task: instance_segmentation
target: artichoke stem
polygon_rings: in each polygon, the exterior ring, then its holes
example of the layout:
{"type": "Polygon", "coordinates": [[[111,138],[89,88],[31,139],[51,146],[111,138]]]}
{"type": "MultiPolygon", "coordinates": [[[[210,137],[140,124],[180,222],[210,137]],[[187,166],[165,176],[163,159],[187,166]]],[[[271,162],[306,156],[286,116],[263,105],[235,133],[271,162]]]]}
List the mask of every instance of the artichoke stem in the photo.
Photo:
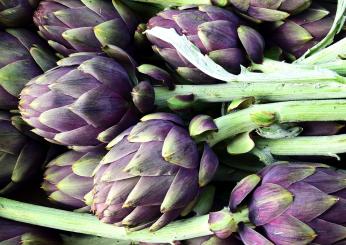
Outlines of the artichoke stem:
{"type": "Polygon", "coordinates": [[[346,134],[340,134],[342,135],[322,136],[300,136],[292,138],[275,139],[271,139],[259,138],[255,140],[256,146],[260,149],[265,150],[270,153],[274,155],[295,156],[330,156],[338,158],[337,154],[344,153],[346,152],[346,134]]]}
{"type": "MultiPolygon", "coordinates": [[[[193,94],[194,104],[206,102],[228,102],[232,100],[247,97],[254,97],[258,100],[265,101],[271,101],[275,102],[280,101],[303,100],[314,99],[329,99],[346,98],[346,78],[336,75],[335,79],[318,78],[314,77],[296,82],[288,80],[281,82],[269,74],[263,74],[267,76],[268,80],[256,81],[245,82],[247,75],[245,74],[242,78],[243,82],[233,82],[221,84],[205,85],[176,85],[175,90],[170,90],[164,87],[155,87],[155,105],[160,108],[164,108],[168,106],[168,101],[172,101],[171,98],[178,96],[193,94]]],[[[252,75],[248,79],[255,79],[252,75]]],[[[295,70],[294,73],[300,73],[295,70]]],[[[345,70],[345,68],[340,69],[345,70]]]]}
{"type": "Polygon", "coordinates": [[[109,238],[139,242],[137,241],[152,243],[171,243],[177,240],[184,240],[213,234],[209,229],[208,220],[208,215],[200,216],[174,222],[155,232],[151,232],[147,229],[132,232],[128,232],[125,228],[103,223],[94,216],[90,214],[85,214],[44,207],[36,205],[20,202],[5,198],[0,197],[0,217],[6,218],[12,220],[55,229],[109,238]]]}
{"type": "Polygon", "coordinates": [[[257,114],[266,113],[271,113],[275,115],[273,123],[302,122],[307,121],[346,121],[346,100],[310,100],[308,101],[293,101],[254,105],[250,107],[215,119],[214,121],[218,128],[218,132],[214,132],[196,138],[196,140],[201,142],[205,141],[211,146],[212,146],[228,138],[233,137],[238,134],[254,130],[262,126],[259,121],[254,120],[257,114]]]}
{"type": "MultiPolygon", "coordinates": [[[[293,72],[297,72],[297,69],[304,69],[308,70],[319,69],[328,69],[333,71],[339,74],[340,75],[346,75],[346,60],[344,60],[336,58],[337,59],[333,60],[329,60],[323,63],[314,64],[290,64],[283,62],[273,60],[269,59],[264,59],[263,63],[259,64],[254,63],[247,69],[254,71],[260,71],[264,73],[276,72],[281,71],[286,71],[293,70],[293,72]]],[[[335,54],[335,57],[337,57],[339,54],[335,54]]],[[[345,47],[346,45],[346,38],[345,40],[345,47]]],[[[311,62],[313,62],[312,59],[311,62]]]]}

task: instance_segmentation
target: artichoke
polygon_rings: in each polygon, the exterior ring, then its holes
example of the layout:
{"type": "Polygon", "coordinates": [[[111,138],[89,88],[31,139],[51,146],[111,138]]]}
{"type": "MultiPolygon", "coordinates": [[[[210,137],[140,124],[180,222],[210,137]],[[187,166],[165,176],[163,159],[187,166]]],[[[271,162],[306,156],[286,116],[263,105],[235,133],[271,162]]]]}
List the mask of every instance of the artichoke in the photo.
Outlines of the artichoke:
{"type": "Polygon", "coordinates": [[[329,10],[319,5],[315,4],[302,13],[291,17],[283,21],[278,21],[273,24],[271,30],[268,34],[270,41],[281,48],[284,52],[292,57],[292,59],[298,58],[304,54],[309,49],[315,45],[327,35],[333,24],[335,16],[335,10],[329,10]]]}
{"type": "Polygon", "coordinates": [[[33,78],[41,74],[45,71],[55,66],[56,58],[50,51],[49,47],[34,33],[25,29],[7,29],[5,30],[0,30],[0,109],[16,109],[18,105],[18,97],[20,92],[26,83],[33,78]]]}
{"type": "Polygon", "coordinates": [[[101,145],[104,142],[108,142],[121,132],[138,121],[138,112],[131,100],[131,96],[132,84],[129,76],[123,66],[113,59],[91,53],[78,53],[57,62],[59,66],[30,81],[21,93],[20,106],[20,111],[25,121],[34,128],[33,132],[45,138],[53,143],[70,146],[75,149],[87,151],[101,145]]]}
{"type": "Polygon", "coordinates": [[[50,200],[65,207],[76,209],[88,209],[91,203],[90,202],[91,191],[93,187],[93,180],[92,173],[101,160],[104,154],[104,151],[98,151],[85,153],[73,151],[69,151],[48,162],[44,175],[44,180],[42,187],[48,195],[50,200]]]}
{"type": "Polygon", "coordinates": [[[0,111],[0,170],[0,194],[5,194],[14,190],[27,181],[31,179],[41,171],[47,155],[47,147],[41,143],[30,138],[13,126],[11,122],[11,116],[8,112],[0,111]]]}
{"type": "MultiPolygon", "coordinates": [[[[262,37],[258,32],[251,28],[242,24],[241,20],[233,12],[213,6],[203,6],[198,7],[182,8],[175,10],[167,10],[159,13],[154,17],[149,20],[148,29],[151,29],[155,27],[174,28],[178,34],[187,36],[187,38],[199,48],[202,53],[207,55],[213,60],[224,68],[233,73],[239,73],[241,66],[246,63],[247,56],[254,62],[259,63],[262,61],[264,44],[262,37]]],[[[186,60],[169,44],[148,34],[148,38],[153,45],[153,49],[184,78],[194,83],[212,83],[214,79],[209,77],[199,70],[186,60]]]]}
{"type": "Polygon", "coordinates": [[[34,15],[34,22],[39,29],[40,35],[48,41],[50,45],[60,54],[66,56],[72,53],[81,52],[97,52],[101,51],[101,47],[110,44],[118,46],[124,49],[129,48],[131,42],[136,28],[137,21],[133,14],[119,1],[115,0],[111,1],[105,0],[92,1],[86,0],[45,0],[40,3],[34,15]]]}
{"type": "Polygon", "coordinates": [[[31,21],[34,10],[37,6],[39,2],[39,0],[4,0],[0,2],[0,26],[9,27],[16,27],[24,25],[31,21]]]}
{"type": "Polygon", "coordinates": [[[59,235],[47,230],[42,229],[38,227],[33,226],[4,219],[0,218],[0,244],[13,245],[58,245],[63,243],[59,235]]]}
{"type": "Polygon", "coordinates": [[[111,149],[105,156],[95,171],[92,209],[101,221],[108,223],[121,225],[133,229],[139,229],[149,226],[152,231],[158,230],[187,210],[197,198],[201,187],[207,185],[216,171],[218,164],[218,159],[211,149],[205,144],[202,152],[200,155],[197,145],[190,136],[187,130],[183,128],[181,119],[174,114],[164,113],[154,113],[143,117],[139,123],[123,132],[108,145],[111,149]]]}
{"type": "Polygon", "coordinates": [[[269,0],[265,1],[251,0],[229,0],[232,6],[236,9],[243,15],[254,21],[258,22],[267,21],[276,21],[286,19],[288,16],[296,14],[301,12],[308,8],[311,4],[313,0],[269,0]]]}
{"type": "Polygon", "coordinates": [[[220,237],[227,237],[231,233],[237,231],[244,244],[275,244],[279,245],[302,244],[344,244],[346,237],[346,218],[344,214],[346,206],[346,176],[345,172],[337,171],[326,165],[318,164],[296,162],[298,163],[279,163],[266,167],[258,174],[251,175],[241,180],[231,193],[229,208],[210,214],[209,220],[211,229],[220,237]],[[225,225],[221,223],[226,220],[230,221],[225,225]]]}

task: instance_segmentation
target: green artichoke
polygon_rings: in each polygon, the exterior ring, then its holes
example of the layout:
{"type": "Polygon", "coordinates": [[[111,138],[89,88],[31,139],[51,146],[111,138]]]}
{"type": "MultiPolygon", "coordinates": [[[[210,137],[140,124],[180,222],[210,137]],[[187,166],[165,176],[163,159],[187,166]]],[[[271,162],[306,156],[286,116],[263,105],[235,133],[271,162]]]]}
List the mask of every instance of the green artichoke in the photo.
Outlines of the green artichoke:
{"type": "Polygon", "coordinates": [[[32,21],[32,15],[40,0],[3,0],[1,1],[0,2],[0,26],[9,27],[16,27],[26,25],[32,21]]]}
{"type": "Polygon", "coordinates": [[[20,92],[28,81],[41,74],[45,71],[55,66],[56,61],[56,57],[50,52],[50,48],[34,33],[26,29],[7,29],[5,30],[0,30],[0,109],[17,109],[18,105],[18,97],[20,92]]]}
{"type": "Polygon", "coordinates": [[[221,211],[210,214],[209,221],[211,229],[221,238],[225,238],[237,231],[244,244],[275,244],[280,245],[303,244],[344,244],[346,240],[346,218],[344,214],[346,206],[346,172],[338,171],[326,165],[309,163],[295,162],[293,163],[278,163],[265,168],[257,174],[251,175],[241,180],[231,193],[229,207],[221,211]]]}
{"type": "Polygon", "coordinates": [[[93,185],[93,180],[92,173],[101,160],[105,153],[106,152],[100,150],[100,151],[84,153],[83,152],[69,151],[57,157],[47,164],[44,176],[44,180],[42,187],[48,195],[50,200],[64,207],[76,209],[88,210],[91,204],[90,202],[91,192],[93,185]]]}
{"type": "Polygon", "coordinates": [[[27,181],[28,181],[41,172],[46,159],[48,148],[43,144],[26,136],[24,133],[19,131],[11,122],[11,114],[0,110],[0,188],[0,194],[5,194],[14,190],[27,181]]]}
{"type": "Polygon", "coordinates": [[[57,245],[62,244],[62,240],[59,235],[48,230],[45,230],[41,228],[29,225],[22,223],[11,221],[0,218],[0,244],[7,245],[57,245]]]}
{"type": "Polygon", "coordinates": [[[134,33],[136,29],[137,21],[133,13],[118,0],[112,0],[113,4],[107,0],[45,0],[40,3],[34,15],[34,22],[39,29],[40,35],[48,41],[50,45],[59,53],[67,57],[70,53],[83,52],[97,52],[101,51],[102,46],[109,44],[118,46],[124,49],[129,49],[133,39],[134,33]]]}
{"type": "Polygon", "coordinates": [[[299,14],[282,21],[278,21],[272,24],[272,26],[267,34],[269,41],[280,47],[284,52],[292,57],[292,59],[298,58],[304,54],[309,49],[315,45],[327,35],[333,24],[335,16],[335,10],[325,8],[321,5],[313,4],[310,8],[299,14]]]}
{"type": "Polygon", "coordinates": [[[308,8],[311,4],[313,0],[265,0],[267,1],[259,0],[229,0],[232,6],[236,9],[243,15],[257,22],[268,21],[276,21],[286,19],[288,16],[296,14],[301,12],[308,8]]]}

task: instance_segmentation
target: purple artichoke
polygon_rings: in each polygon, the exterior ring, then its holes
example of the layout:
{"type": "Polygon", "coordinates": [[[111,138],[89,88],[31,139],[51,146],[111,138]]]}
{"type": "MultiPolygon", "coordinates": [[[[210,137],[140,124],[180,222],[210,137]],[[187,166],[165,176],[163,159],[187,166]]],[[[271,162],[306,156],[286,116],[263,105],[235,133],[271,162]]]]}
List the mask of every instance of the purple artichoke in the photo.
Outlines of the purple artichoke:
{"type": "Polygon", "coordinates": [[[55,66],[56,58],[50,51],[49,47],[34,33],[25,29],[8,29],[4,30],[0,30],[0,109],[16,109],[18,106],[18,97],[20,92],[28,81],[41,74],[45,71],[55,66]]]}
{"type": "Polygon", "coordinates": [[[108,142],[121,132],[138,121],[138,112],[132,102],[131,97],[132,84],[129,76],[123,66],[113,59],[91,53],[75,54],[58,62],[59,66],[30,81],[21,93],[20,107],[20,111],[25,121],[34,128],[33,132],[45,138],[53,143],[70,146],[76,149],[87,151],[98,146],[104,142],[108,142]]]}
{"type": "MultiPolygon", "coordinates": [[[[187,36],[187,38],[199,48],[202,53],[207,55],[217,63],[232,73],[239,73],[241,65],[246,63],[247,56],[254,62],[259,63],[262,61],[264,44],[262,37],[258,32],[251,28],[242,24],[241,20],[233,13],[227,10],[212,6],[198,6],[200,7],[182,8],[175,10],[167,10],[159,13],[148,21],[148,30],[155,27],[174,28],[178,34],[187,36]]],[[[194,83],[210,83],[214,80],[203,73],[186,60],[169,44],[155,37],[148,35],[149,39],[153,45],[153,49],[184,78],[194,83]]]]}
{"type": "Polygon", "coordinates": [[[119,1],[115,1],[101,0],[97,1],[77,0],[45,0],[40,3],[34,15],[34,22],[39,29],[40,35],[45,38],[54,49],[59,53],[66,56],[72,53],[81,52],[99,52],[103,46],[110,44],[118,46],[124,49],[129,48],[133,38],[137,23],[136,19],[129,9],[128,9],[119,1]]]}
{"type": "Polygon", "coordinates": [[[30,138],[16,128],[11,121],[11,114],[0,110],[0,188],[0,194],[6,194],[15,190],[38,174],[41,171],[47,155],[47,147],[39,142],[30,138]]]}
{"type": "Polygon", "coordinates": [[[254,21],[258,22],[267,21],[276,21],[286,19],[288,16],[296,14],[301,12],[308,8],[311,4],[313,0],[268,0],[264,1],[256,0],[229,0],[233,7],[234,7],[243,15],[254,21]]]}
{"type": "Polygon", "coordinates": [[[62,244],[62,240],[60,236],[48,230],[43,229],[38,227],[25,224],[4,219],[0,218],[0,244],[13,245],[57,245],[62,244]]]}
{"type": "Polygon", "coordinates": [[[37,6],[39,2],[39,0],[3,0],[1,1],[0,2],[0,26],[9,27],[16,27],[24,25],[26,25],[31,22],[32,17],[34,10],[37,6]]]}
{"type": "Polygon", "coordinates": [[[272,29],[268,34],[270,41],[281,48],[286,53],[293,56],[292,58],[298,58],[304,54],[309,49],[315,45],[327,35],[332,26],[334,20],[335,10],[329,10],[319,5],[315,4],[314,5],[299,15],[293,16],[284,21],[279,21],[274,23],[271,29],[272,29]]]}
{"type": "Polygon", "coordinates": [[[201,155],[196,144],[190,136],[187,130],[183,128],[181,119],[174,114],[164,113],[154,113],[143,117],[140,123],[124,131],[109,144],[110,150],[102,160],[95,172],[95,182],[92,208],[100,220],[107,223],[116,224],[135,229],[140,229],[148,226],[154,231],[159,229],[180,215],[198,196],[201,187],[206,185],[210,181],[218,166],[218,159],[211,149],[206,144],[201,155]]]}
{"type": "Polygon", "coordinates": [[[324,164],[300,163],[279,163],[265,168],[257,175],[251,175],[240,181],[231,194],[229,209],[211,214],[209,220],[212,230],[220,237],[226,237],[231,233],[237,231],[245,244],[275,244],[280,245],[303,244],[344,244],[346,240],[346,218],[344,214],[346,206],[346,172],[339,172],[324,164]],[[230,222],[226,226],[221,223],[227,220],[230,222]]]}
{"type": "Polygon", "coordinates": [[[104,151],[98,151],[85,153],[73,151],[69,151],[53,159],[47,166],[44,175],[44,180],[42,187],[48,195],[50,200],[65,207],[76,209],[84,209],[89,210],[91,202],[90,198],[93,185],[93,178],[92,176],[93,172],[101,160],[105,153],[104,151]]]}

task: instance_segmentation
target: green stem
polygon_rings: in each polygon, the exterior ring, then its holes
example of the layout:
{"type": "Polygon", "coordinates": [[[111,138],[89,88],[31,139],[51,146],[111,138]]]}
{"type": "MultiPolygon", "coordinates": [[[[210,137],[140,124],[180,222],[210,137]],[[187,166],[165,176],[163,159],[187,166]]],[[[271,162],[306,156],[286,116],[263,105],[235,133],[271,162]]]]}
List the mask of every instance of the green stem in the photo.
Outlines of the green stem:
{"type": "Polygon", "coordinates": [[[184,240],[204,236],[211,235],[208,224],[208,215],[201,216],[179,221],[173,222],[157,232],[151,232],[147,229],[131,232],[127,232],[125,228],[119,227],[112,225],[102,223],[94,216],[90,214],[85,214],[77,213],[30,204],[20,202],[0,197],[0,217],[31,224],[61,230],[116,239],[154,243],[170,243],[176,240],[184,240]]]}
{"type": "Polygon", "coordinates": [[[281,71],[287,72],[288,71],[297,72],[302,69],[304,70],[323,69],[328,69],[333,71],[339,74],[340,75],[346,75],[346,60],[338,59],[331,61],[327,61],[323,63],[313,64],[291,64],[283,62],[281,62],[269,59],[264,59],[263,64],[258,64],[254,63],[247,69],[254,71],[260,71],[264,73],[269,73],[281,71]]]}
{"type": "Polygon", "coordinates": [[[163,87],[155,87],[155,104],[160,107],[167,107],[167,101],[174,96],[193,94],[195,102],[227,102],[232,100],[251,96],[262,101],[285,101],[296,100],[319,99],[327,99],[346,98],[346,83],[332,81],[325,81],[321,80],[312,80],[304,82],[291,82],[287,81],[277,82],[241,82],[237,83],[235,82],[222,84],[208,85],[177,85],[173,91],[163,87]]]}
{"type": "Polygon", "coordinates": [[[274,155],[297,156],[314,156],[312,155],[321,156],[328,156],[337,157],[337,154],[344,153],[346,152],[346,136],[344,133],[343,135],[323,136],[303,136],[291,138],[277,139],[271,139],[259,138],[255,140],[256,146],[261,149],[269,152],[274,155]]]}
{"type": "Polygon", "coordinates": [[[67,245],[96,245],[94,244],[101,245],[136,245],[129,241],[113,239],[105,238],[94,236],[85,235],[74,233],[69,233],[67,234],[60,234],[60,237],[61,235],[63,241],[62,244],[67,245]]]}
{"type": "Polygon", "coordinates": [[[291,122],[314,121],[342,121],[346,120],[346,100],[313,100],[309,101],[295,101],[264,104],[253,105],[252,107],[235,112],[218,118],[214,120],[219,130],[217,131],[195,139],[198,141],[205,141],[212,146],[228,138],[230,138],[240,133],[251,131],[262,126],[267,126],[274,122],[283,123],[291,122]],[[272,121],[264,119],[269,115],[273,115],[272,121]]]}

